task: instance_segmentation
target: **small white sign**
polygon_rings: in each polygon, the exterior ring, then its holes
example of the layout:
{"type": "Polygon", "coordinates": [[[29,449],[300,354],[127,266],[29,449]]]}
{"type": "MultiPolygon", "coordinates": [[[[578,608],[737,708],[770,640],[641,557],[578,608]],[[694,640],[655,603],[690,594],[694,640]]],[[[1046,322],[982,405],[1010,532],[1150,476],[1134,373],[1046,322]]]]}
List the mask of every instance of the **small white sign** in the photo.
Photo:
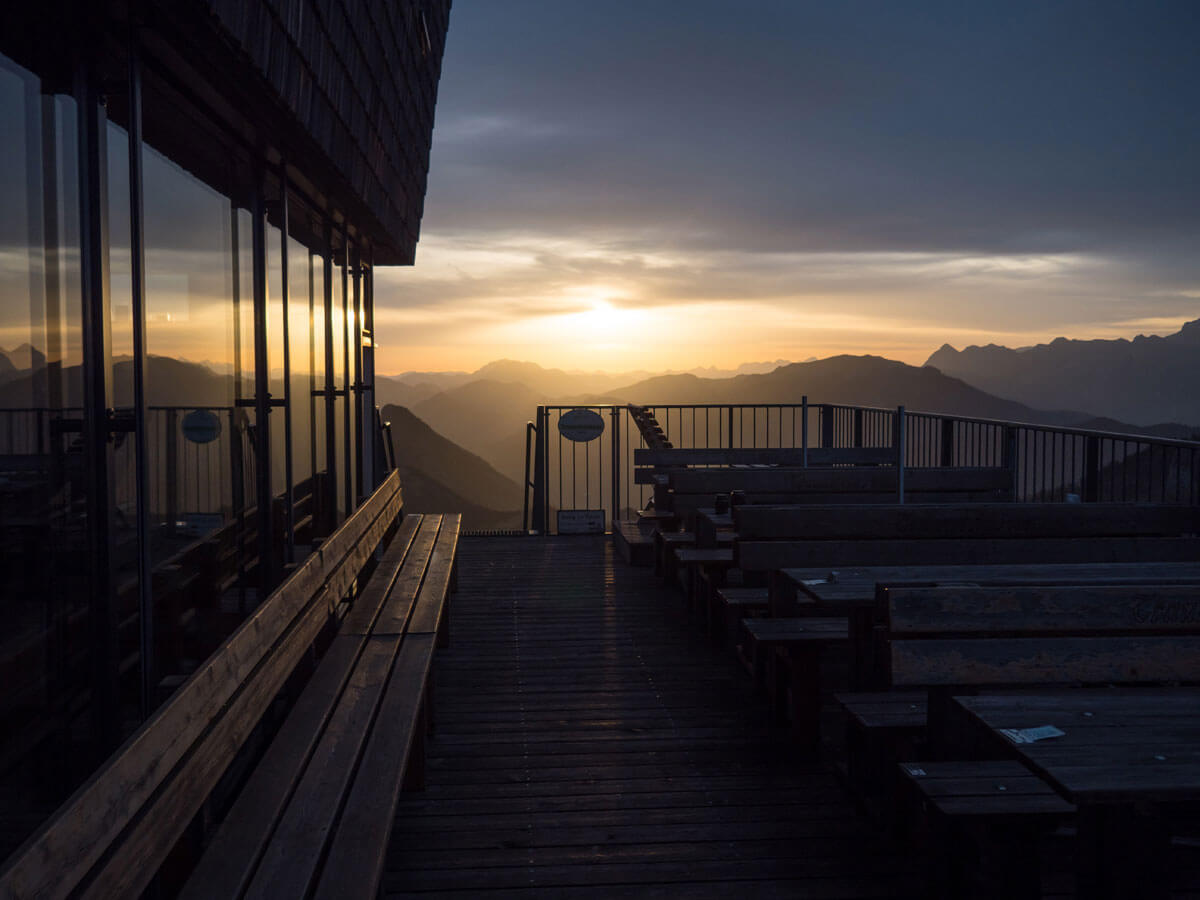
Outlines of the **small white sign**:
{"type": "Polygon", "coordinates": [[[196,409],[186,414],[182,419],[181,427],[184,437],[190,441],[201,444],[212,442],[221,435],[221,422],[217,414],[210,410],[204,409],[196,409]]]}
{"type": "Polygon", "coordinates": [[[1033,743],[1042,740],[1064,736],[1065,732],[1052,725],[1045,725],[1031,728],[998,729],[999,733],[1015,744],[1024,744],[1033,743]]]}
{"type": "Polygon", "coordinates": [[[604,430],[604,421],[602,416],[593,410],[582,408],[574,408],[561,415],[558,421],[558,429],[563,437],[574,442],[588,442],[600,437],[604,430]]]}
{"type": "Polygon", "coordinates": [[[605,512],[602,508],[598,510],[558,510],[557,515],[557,530],[559,534],[605,534],[605,512]]]}
{"type": "Polygon", "coordinates": [[[219,513],[184,513],[181,519],[176,522],[176,532],[186,536],[201,536],[217,530],[224,525],[224,517],[219,513]]]}

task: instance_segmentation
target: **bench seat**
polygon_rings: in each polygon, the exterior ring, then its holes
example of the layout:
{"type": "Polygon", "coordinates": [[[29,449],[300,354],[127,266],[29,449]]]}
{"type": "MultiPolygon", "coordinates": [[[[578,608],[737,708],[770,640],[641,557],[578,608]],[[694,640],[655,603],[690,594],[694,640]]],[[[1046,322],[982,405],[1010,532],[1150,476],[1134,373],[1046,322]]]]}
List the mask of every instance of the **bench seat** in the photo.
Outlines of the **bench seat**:
{"type": "Polygon", "coordinates": [[[226,816],[181,897],[374,896],[381,878],[388,838],[402,781],[415,788],[422,784],[423,742],[430,711],[429,679],[435,646],[447,640],[446,604],[451,587],[460,522],[458,515],[408,515],[370,580],[364,586],[299,699],[226,816]]]}
{"type": "Polygon", "coordinates": [[[1075,806],[1056,793],[1052,787],[1016,760],[990,760],[982,761],[947,761],[903,763],[899,767],[903,783],[916,798],[928,824],[934,865],[931,870],[930,896],[950,898],[987,895],[1024,900],[1040,900],[1042,894],[1039,844],[1044,835],[1075,815],[1075,806]],[[978,847],[985,847],[988,853],[978,853],[978,847]]]}

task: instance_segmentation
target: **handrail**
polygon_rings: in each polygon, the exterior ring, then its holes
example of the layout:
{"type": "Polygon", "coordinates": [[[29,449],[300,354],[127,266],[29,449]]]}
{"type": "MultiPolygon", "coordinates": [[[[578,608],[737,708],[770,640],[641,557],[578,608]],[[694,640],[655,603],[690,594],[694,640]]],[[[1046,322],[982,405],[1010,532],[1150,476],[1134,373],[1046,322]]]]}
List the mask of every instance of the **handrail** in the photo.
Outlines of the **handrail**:
{"type": "Polygon", "coordinates": [[[537,428],[533,422],[527,422],[525,449],[525,480],[523,494],[523,505],[522,528],[524,532],[529,532],[530,493],[535,487],[530,471],[531,461],[531,449],[532,441],[537,432],[537,428]]]}
{"type": "Polygon", "coordinates": [[[889,449],[904,468],[991,467],[1011,472],[1010,496],[1026,502],[1100,501],[1200,504],[1200,441],[1041,423],[1017,422],[952,414],[814,402],[803,396],[798,403],[550,404],[537,407],[536,460],[526,465],[526,492],[533,490],[532,528],[550,533],[550,509],[575,510],[577,498],[606,497],[613,521],[627,518],[649,501],[650,482],[635,475],[634,450],[660,443],[682,449],[739,448],[795,448],[805,457],[817,452],[847,448],[889,449]],[[566,443],[554,426],[559,417],[578,406],[611,414],[612,426],[602,440],[584,444],[566,443]],[[660,427],[649,439],[641,426],[652,421],[660,427]]]}

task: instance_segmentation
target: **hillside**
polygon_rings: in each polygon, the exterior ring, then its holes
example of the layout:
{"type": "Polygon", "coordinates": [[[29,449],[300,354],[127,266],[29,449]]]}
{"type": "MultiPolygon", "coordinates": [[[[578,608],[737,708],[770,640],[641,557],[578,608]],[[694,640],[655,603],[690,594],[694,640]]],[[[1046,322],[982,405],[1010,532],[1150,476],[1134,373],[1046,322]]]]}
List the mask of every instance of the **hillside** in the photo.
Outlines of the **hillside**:
{"type": "Polygon", "coordinates": [[[791,364],[762,375],[743,375],[728,379],[706,379],[689,375],[656,377],[616,391],[624,401],[646,403],[798,403],[805,394],[814,402],[885,407],[904,405],[911,410],[1018,421],[1063,424],[1088,418],[1084,413],[1049,412],[997,397],[929,368],[920,368],[874,356],[845,356],[804,363],[791,364]]]}
{"type": "Polygon", "coordinates": [[[408,512],[463,512],[465,529],[519,528],[523,498],[520,487],[478,457],[439,434],[405,407],[390,405],[382,409],[383,421],[390,421],[395,456],[404,487],[405,507],[408,512]]]}
{"type": "Polygon", "coordinates": [[[1024,403],[1088,410],[1092,414],[1144,425],[1161,422],[1179,422],[1200,426],[1200,326],[1200,319],[1185,324],[1178,333],[1166,336],[1139,336],[1129,340],[1071,340],[1061,337],[1052,342],[1018,350],[996,345],[970,346],[959,352],[947,343],[931,356],[926,364],[986,391],[1024,403]]]}
{"type": "Polygon", "coordinates": [[[441,435],[481,456],[494,467],[513,478],[518,478],[523,459],[511,459],[506,451],[497,458],[491,450],[498,444],[508,449],[512,435],[523,432],[525,423],[535,418],[537,406],[548,399],[545,395],[525,385],[484,380],[472,382],[443,392],[420,402],[412,409],[413,413],[441,435]]]}

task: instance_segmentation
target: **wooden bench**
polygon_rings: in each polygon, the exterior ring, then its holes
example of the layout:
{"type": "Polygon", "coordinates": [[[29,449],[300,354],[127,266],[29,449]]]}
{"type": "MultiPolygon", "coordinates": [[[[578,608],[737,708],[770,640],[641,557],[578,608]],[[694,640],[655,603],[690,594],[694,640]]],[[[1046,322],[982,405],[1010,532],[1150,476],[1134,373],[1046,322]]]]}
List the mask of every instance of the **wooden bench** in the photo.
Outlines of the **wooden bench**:
{"type": "Polygon", "coordinates": [[[431,671],[434,647],[447,643],[447,601],[453,578],[460,516],[408,516],[285,722],[228,813],[183,892],[182,897],[375,896],[381,879],[388,840],[402,783],[412,790],[423,786],[423,736],[432,716],[431,671]]]}
{"type": "Polygon", "coordinates": [[[1043,836],[1075,815],[1075,806],[1058,795],[1049,785],[1016,760],[945,761],[901,763],[901,784],[915,797],[930,827],[930,898],[951,898],[992,896],[1009,900],[1033,900],[1042,896],[1040,843],[1043,836]],[[983,844],[990,848],[986,858],[976,850],[983,844]]]}
{"type": "Polygon", "coordinates": [[[738,566],[748,571],[767,571],[792,567],[819,567],[1031,563],[1190,561],[1200,558],[1200,508],[1188,506],[1152,506],[1117,504],[1028,504],[998,503],[966,505],[946,504],[879,505],[848,508],[834,505],[773,507],[740,505],[734,512],[738,566]]]}
{"type": "Polygon", "coordinates": [[[848,624],[844,617],[762,618],[744,618],[741,624],[749,639],[744,643],[747,663],[758,681],[765,683],[771,703],[771,718],[776,723],[790,722],[799,750],[814,754],[819,747],[821,692],[820,668],[823,654],[831,647],[844,646],[848,640],[848,624]]]}
{"type": "MultiPolygon", "coordinates": [[[[272,711],[288,685],[304,679],[314,645],[328,635],[382,542],[395,531],[403,504],[398,474],[394,473],[298,567],[125,743],[14,855],[0,877],[0,895],[21,897],[136,896],[148,887],[167,859],[186,870],[192,840],[180,840],[198,828],[210,812],[215,789],[246,766],[273,720],[272,711]]],[[[321,680],[313,680],[295,709],[309,702],[321,680]]],[[[428,628],[429,612],[418,627],[428,628]]]]}
{"type": "Polygon", "coordinates": [[[894,761],[909,753],[942,754],[968,751],[947,715],[949,695],[991,688],[1059,684],[1126,684],[1200,680],[1200,585],[1124,584],[1114,585],[1003,585],[881,586],[878,624],[872,627],[878,677],[873,689],[892,693],[837,694],[836,698],[847,712],[847,766],[851,780],[866,795],[885,793],[894,761]]]}
{"type": "MultiPolygon", "coordinates": [[[[712,506],[714,495],[742,490],[748,505],[779,504],[870,504],[895,503],[899,495],[899,470],[894,466],[810,466],[806,467],[787,466],[735,467],[647,467],[635,470],[635,482],[655,485],[656,507],[672,510],[686,520],[699,508],[712,506]]],[[[1012,499],[1013,472],[1002,467],[905,469],[905,502],[925,503],[996,502],[1012,499]]]]}

